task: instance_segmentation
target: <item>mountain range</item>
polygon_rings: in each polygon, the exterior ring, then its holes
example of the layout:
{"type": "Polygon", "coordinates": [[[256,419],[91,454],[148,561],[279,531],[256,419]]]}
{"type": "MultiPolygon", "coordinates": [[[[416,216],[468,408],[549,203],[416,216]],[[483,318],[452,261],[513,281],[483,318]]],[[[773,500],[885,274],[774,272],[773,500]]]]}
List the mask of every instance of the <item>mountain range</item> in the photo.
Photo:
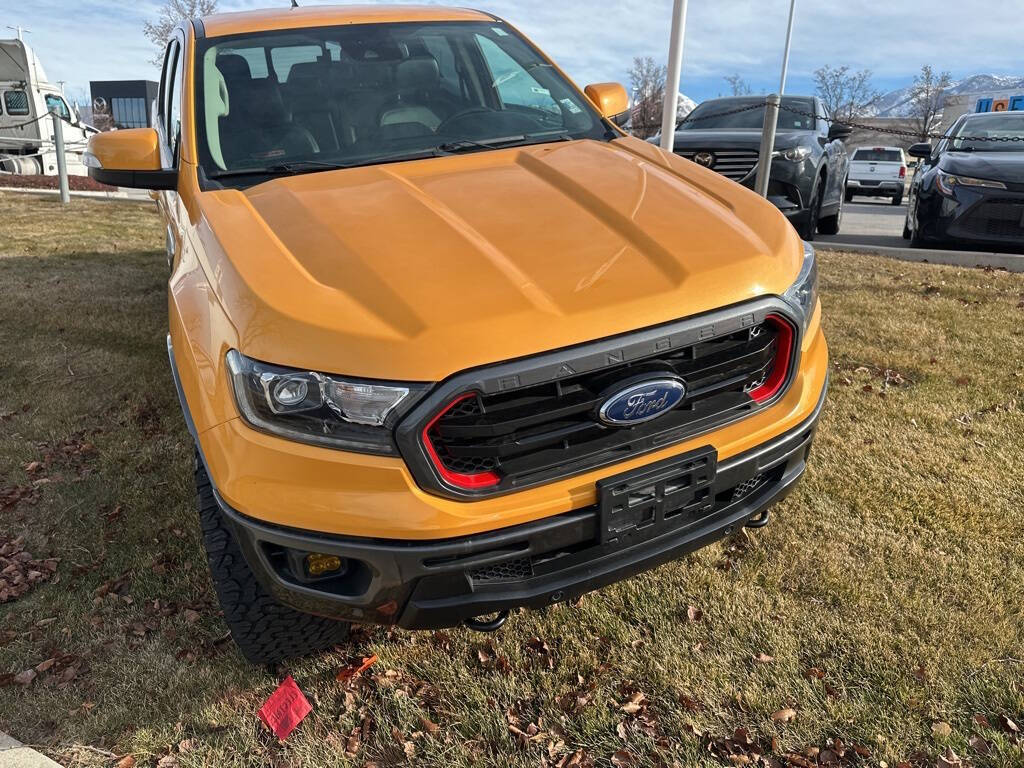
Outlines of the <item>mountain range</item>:
{"type": "MultiPolygon", "coordinates": [[[[946,93],[954,95],[975,93],[1019,91],[1024,93],[1024,77],[987,74],[975,74],[952,83],[946,93]]],[[[913,86],[909,86],[886,93],[874,104],[873,117],[905,117],[909,115],[912,108],[910,103],[913,86]]]]}

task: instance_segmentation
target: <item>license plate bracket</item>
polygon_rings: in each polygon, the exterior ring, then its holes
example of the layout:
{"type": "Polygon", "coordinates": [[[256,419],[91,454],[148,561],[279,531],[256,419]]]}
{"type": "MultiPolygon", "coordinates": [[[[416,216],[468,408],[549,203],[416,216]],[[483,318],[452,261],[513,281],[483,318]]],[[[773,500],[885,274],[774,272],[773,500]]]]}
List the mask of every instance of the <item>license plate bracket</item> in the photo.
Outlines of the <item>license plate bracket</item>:
{"type": "Polygon", "coordinates": [[[710,445],[676,457],[600,480],[597,484],[599,504],[599,532],[601,545],[626,547],[684,525],[709,513],[714,501],[711,491],[717,469],[717,451],[710,445]]]}

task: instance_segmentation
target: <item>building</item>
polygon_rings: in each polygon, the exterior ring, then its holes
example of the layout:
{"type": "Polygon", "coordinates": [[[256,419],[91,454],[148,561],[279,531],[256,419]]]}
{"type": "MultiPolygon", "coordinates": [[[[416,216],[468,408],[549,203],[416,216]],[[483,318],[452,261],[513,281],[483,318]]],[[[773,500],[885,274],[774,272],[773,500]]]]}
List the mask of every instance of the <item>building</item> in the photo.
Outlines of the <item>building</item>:
{"type": "Polygon", "coordinates": [[[157,82],[146,80],[120,80],[118,81],[90,81],[90,87],[92,106],[92,119],[95,126],[102,129],[151,127],[152,108],[157,97],[159,87],[157,82]]]}

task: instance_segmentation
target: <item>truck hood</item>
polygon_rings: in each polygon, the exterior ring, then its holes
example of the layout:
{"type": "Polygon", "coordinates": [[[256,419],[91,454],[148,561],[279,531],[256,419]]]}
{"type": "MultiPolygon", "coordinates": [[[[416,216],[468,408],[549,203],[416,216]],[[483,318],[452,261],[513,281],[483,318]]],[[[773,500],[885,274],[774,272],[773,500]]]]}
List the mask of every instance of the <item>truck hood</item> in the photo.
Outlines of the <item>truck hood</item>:
{"type": "Polygon", "coordinates": [[[633,138],[611,142],[576,141],[286,177],[241,190],[220,190],[201,194],[198,233],[211,285],[236,329],[241,352],[264,361],[363,377],[435,381],[459,370],[643,328],[786,289],[798,273],[803,249],[794,231],[772,205],[732,182],[633,138]]]}
{"type": "Polygon", "coordinates": [[[945,172],[1018,185],[1024,184],[1024,151],[1003,151],[960,152],[952,151],[943,154],[939,162],[939,168],[945,172]]]}
{"type": "MultiPolygon", "coordinates": [[[[711,129],[687,129],[675,132],[674,143],[676,149],[748,149],[759,150],[762,133],[761,129],[737,129],[733,130],[711,129]]],[[[797,145],[813,136],[809,131],[777,131],[774,145],[774,149],[786,149],[797,145]]]]}

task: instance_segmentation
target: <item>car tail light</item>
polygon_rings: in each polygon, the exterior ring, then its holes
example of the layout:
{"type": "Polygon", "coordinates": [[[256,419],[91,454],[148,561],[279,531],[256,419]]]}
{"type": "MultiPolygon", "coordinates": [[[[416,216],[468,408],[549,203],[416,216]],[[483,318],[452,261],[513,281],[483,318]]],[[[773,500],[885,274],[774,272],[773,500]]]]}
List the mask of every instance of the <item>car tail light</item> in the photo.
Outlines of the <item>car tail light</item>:
{"type": "Polygon", "coordinates": [[[775,359],[771,370],[763,383],[748,393],[751,398],[758,404],[766,402],[780,392],[788,377],[793,356],[794,334],[793,326],[779,315],[767,315],[765,322],[774,325],[778,333],[775,359]]]}
{"type": "Polygon", "coordinates": [[[901,166],[900,170],[899,171],[899,178],[904,179],[906,176],[907,169],[906,166],[901,166]]]}
{"type": "Polygon", "coordinates": [[[436,449],[430,436],[430,432],[443,416],[465,400],[476,397],[476,393],[470,392],[459,396],[446,405],[424,428],[421,434],[422,442],[431,462],[438,473],[449,485],[466,490],[475,490],[492,487],[501,482],[501,476],[492,470],[470,473],[456,472],[446,467],[436,449]]]}

